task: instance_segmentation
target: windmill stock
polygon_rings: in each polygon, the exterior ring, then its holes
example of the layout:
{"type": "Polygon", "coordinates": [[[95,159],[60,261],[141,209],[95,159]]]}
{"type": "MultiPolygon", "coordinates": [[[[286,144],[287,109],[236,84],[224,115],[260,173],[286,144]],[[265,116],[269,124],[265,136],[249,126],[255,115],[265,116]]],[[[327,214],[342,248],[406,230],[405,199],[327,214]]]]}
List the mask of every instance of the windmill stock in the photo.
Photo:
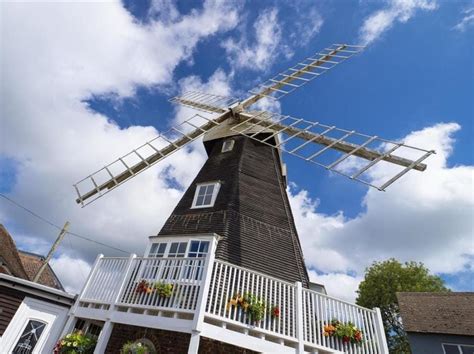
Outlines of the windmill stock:
{"type": "Polygon", "coordinates": [[[393,183],[411,170],[423,171],[428,167],[422,162],[435,152],[428,150],[334,126],[264,111],[252,111],[246,110],[263,98],[277,100],[310,82],[363,50],[363,46],[340,44],[334,44],[250,90],[251,95],[243,100],[198,92],[188,92],[178,97],[174,97],[170,101],[218,116],[211,118],[196,114],[179,125],[172,128],[74,184],[77,195],[76,202],[84,206],[99,198],[150,167],[204,135],[219,134],[223,137],[235,135],[242,135],[270,146],[336,173],[383,191],[393,183]],[[381,164],[389,164],[400,168],[383,180],[374,180],[367,172],[381,164]],[[406,153],[407,157],[402,156],[398,153],[406,153]]]}

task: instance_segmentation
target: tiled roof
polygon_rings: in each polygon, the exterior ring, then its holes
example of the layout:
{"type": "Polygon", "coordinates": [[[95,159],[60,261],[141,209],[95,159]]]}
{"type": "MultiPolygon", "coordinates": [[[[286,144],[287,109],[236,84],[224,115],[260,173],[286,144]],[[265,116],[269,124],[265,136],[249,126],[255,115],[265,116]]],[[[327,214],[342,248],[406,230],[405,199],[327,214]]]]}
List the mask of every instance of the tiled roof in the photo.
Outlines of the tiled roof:
{"type": "MultiPolygon", "coordinates": [[[[3,225],[0,223],[0,273],[5,273],[23,279],[31,281],[43,263],[44,257],[32,253],[20,251],[18,250],[12,237],[3,225]]],[[[56,276],[51,267],[48,265],[41,276],[38,283],[44,285],[52,287],[60,290],[64,290],[59,280],[56,276]]]]}
{"type": "MultiPolygon", "coordinates": [[[[33,280],[40,267],[44,264],[44,257],[36,254],[22,251],[19,251],[20,258],[22,262],[24,268],[30,280],[33,280]]],[[[39,279],[38,283],[55,288],[60,290],[64,290],[59,280],[49,264],[44,270],[39,279]]]]}
{"type": "Polygon", "coordinates": [[[421,292],[401,292],[397,294],[402,319],[404,327],[407,332],[437,333],[474,336],[474,292],[449,292],[443,293],[421,292]]]}
{"type": "Polygon", "coordinates": [[[30,280],[23,266],[13,239],[9,233],[4,226],[0,223],[0,263],[3,265],[0,265],[0,272],[13,275],[13,276],[28,280],[30,280]]]}

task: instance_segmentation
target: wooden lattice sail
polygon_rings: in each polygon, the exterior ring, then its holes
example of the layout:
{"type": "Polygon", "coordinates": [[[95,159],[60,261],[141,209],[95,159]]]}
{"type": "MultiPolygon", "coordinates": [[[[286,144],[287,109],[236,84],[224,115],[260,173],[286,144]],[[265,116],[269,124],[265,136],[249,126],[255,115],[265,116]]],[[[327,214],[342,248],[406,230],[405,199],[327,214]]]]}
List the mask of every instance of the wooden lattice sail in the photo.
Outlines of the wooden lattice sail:
{"type": "Polygon", "coordinates": [[[173,128],[78,182],[74,186],[77,193],[77,203],[85,205],[114,189],[128,180],[206,133],[213,134],[214,129],[228,136],[234,134],[249,137],[317,165],[383,191],[395,181],[411,170],[424,171],[427,166],[421,162],[435,152],[368,135],[321,123],[265,112],[254,112],[245,110],[263,98],[278,99],[303,86],[363,50],[362,46],[342,44],[334,44],[250,90],[251,95],[240,101],[234,98],[193,91],[171,99],[172,102],[214,114],[212,119],[197,114],[178,126],[173,128]],[[382,181],[372,179],[369,174],[373,168],[385,162],[402,168],[382,181]],[[270,132],[270,136],[260,139],[262,131],[270,132]],[[272,138],[283,135],[282,141],[277,142],[272,138]],[[318,151],[308,152],[316,146],[323,146],[318,151]],[[403,151],[402,157],[395,154],[403,151]],[[298,145],[294,144],[298,141],[302,142],[298,145]],[[194,130],[188,131],[189,126],[194,130]],[[202,124],[195,124],[199,120],[202,124]]]}

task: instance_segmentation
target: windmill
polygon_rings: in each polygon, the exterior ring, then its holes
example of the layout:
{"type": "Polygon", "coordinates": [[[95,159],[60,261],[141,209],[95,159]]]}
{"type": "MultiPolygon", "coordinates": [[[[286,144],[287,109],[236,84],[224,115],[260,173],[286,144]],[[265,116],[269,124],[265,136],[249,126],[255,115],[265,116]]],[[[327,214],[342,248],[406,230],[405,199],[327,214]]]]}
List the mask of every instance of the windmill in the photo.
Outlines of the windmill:
{"type": "Polygon", "coordinates": [[[76,202],[84,206],[104,195],[205,134],[221,137],[239,135],[252,139],[351,179],[382,191],[411,170],[424,171],[427,166],[422,162],[435,152],[397,142],[322,123],[264,111],[247,111],[249,107],[264,98],[277,100],[317,78],[344,61],[361,52],[365,47],[345,44],[335,44],[318,52],[249,91],[251,95],[243,100],[200,92],[186,92],[182,96],[174,97],[169,101],[215,115],[211,118],[197,114],[137,148],[74,184],[77,195],[76,202]],[[398,171],[384,180],[374,180],[369,173],[380,164],[388,164],[399,167],[398,171]],[[411,158],[400,156],[405,154],[411,158]]]}
{"type": "MultiPolygon", "coordinates": [[[[77,194],[76,202],[84,206],[101,197],[202,136],[208,158],[159,232],[151,237],[143,258],[130,258],[129,265],[113,272],[117,264],[127,265],[116,258],[98,259],[90,280],[78,301],[77,312],[83,306],[103,307],[104,298],[114,297],[115,303],[107,303],[102,317],[91,317],[107,322],[97,349],[119,352],[125,323],[192,333],[188,353],[197,353],[201,335],[206,346],[206,338],[257,351],[278,352],[285,346],[294,352],[296,337],[299,354],[309,342],[322,353],[333,353],[328,348],[347,350],[343,343],[325,337],[321,331],[337,314],[362,326],[368,339],[362,353],[387,353],[381,318],[376,321],[374,311],[323,298],[319,301],[317,285],[310,282],[286,190],[286,168],[282,161],[283,152],[382,191],[411,170],[423,171],[427,168],[423,161],[435,152],[326,124],[265,111],[255,111],[250,107],[262,99],[279,99],[315,79],[362,50],[362,46],[335,44],[315,54],[251,90],[249,97],[242,100],[200,92],[188,92],[170,100],[175,103],[205,112],[194,116],[74,184],[77,194]],[[282,319],[267,321],[249,327],[248,316],[226,308],[226,302],[250,291],[266,297],[269,305],[280,304],[282,319]],[[172,300],[157,300],[154,294],[143,295],[143,284],[157,280],[174,282],[177,290],[172,300]],[[184,331],[186,325],[170,326],[179,318],[181,307],[194,302],[193,326],[184,331]],[[125,321],[115,329],[110,319],[115,305],[125,321]],[[193,286],[195,279],[202,282],[201,291],[193,286]],[[376,169],[383,164],[390,166],[381,173],[376,169]],[[161,311],[172,313],[159,318],[161,311]],[[224,332],[216,332],[216,322],[224,332]],[[270,339],[262,347],[265,334],[270,339]],[[159,314],[147,316],[148,311],[159,314]],[[135,311],[143,311],[139,317],[135,311]]],[[[138,336],[137,327],[130,326],[125,330],[138,336]]],[[[77,316],[87,317],[90,309],[86,309],[77,316]]],[[[176,343],[187,342],[177,335],[176,343]]],[[[348,348],[350,354],[361,351],[348,348]]]]}

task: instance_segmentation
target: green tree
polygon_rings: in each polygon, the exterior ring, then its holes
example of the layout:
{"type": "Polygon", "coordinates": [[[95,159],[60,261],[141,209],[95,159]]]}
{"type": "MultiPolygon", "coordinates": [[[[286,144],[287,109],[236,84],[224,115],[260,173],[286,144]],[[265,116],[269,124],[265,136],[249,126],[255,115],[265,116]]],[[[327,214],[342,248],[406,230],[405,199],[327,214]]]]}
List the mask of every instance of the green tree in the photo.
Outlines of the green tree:
{"type": "Polygon", "coordinates": [[[405,331],[404,330],[400,318],[398,302],[396,296],[396,292],[443,292],[450,291],[444,285],[443,281],[440,277],[430,274],[428,269],[421,263],[411,262],[407,262],[403,264],[393,258],[382,262],[374,262],[371,266],[366,269],[364,280],[361,282],[357,291],[358,295],[356,302],[358,305],[370,308],[376,307],[380,307],[384,327],[390,352],[400,354],[411,353],[405,331]]]}

